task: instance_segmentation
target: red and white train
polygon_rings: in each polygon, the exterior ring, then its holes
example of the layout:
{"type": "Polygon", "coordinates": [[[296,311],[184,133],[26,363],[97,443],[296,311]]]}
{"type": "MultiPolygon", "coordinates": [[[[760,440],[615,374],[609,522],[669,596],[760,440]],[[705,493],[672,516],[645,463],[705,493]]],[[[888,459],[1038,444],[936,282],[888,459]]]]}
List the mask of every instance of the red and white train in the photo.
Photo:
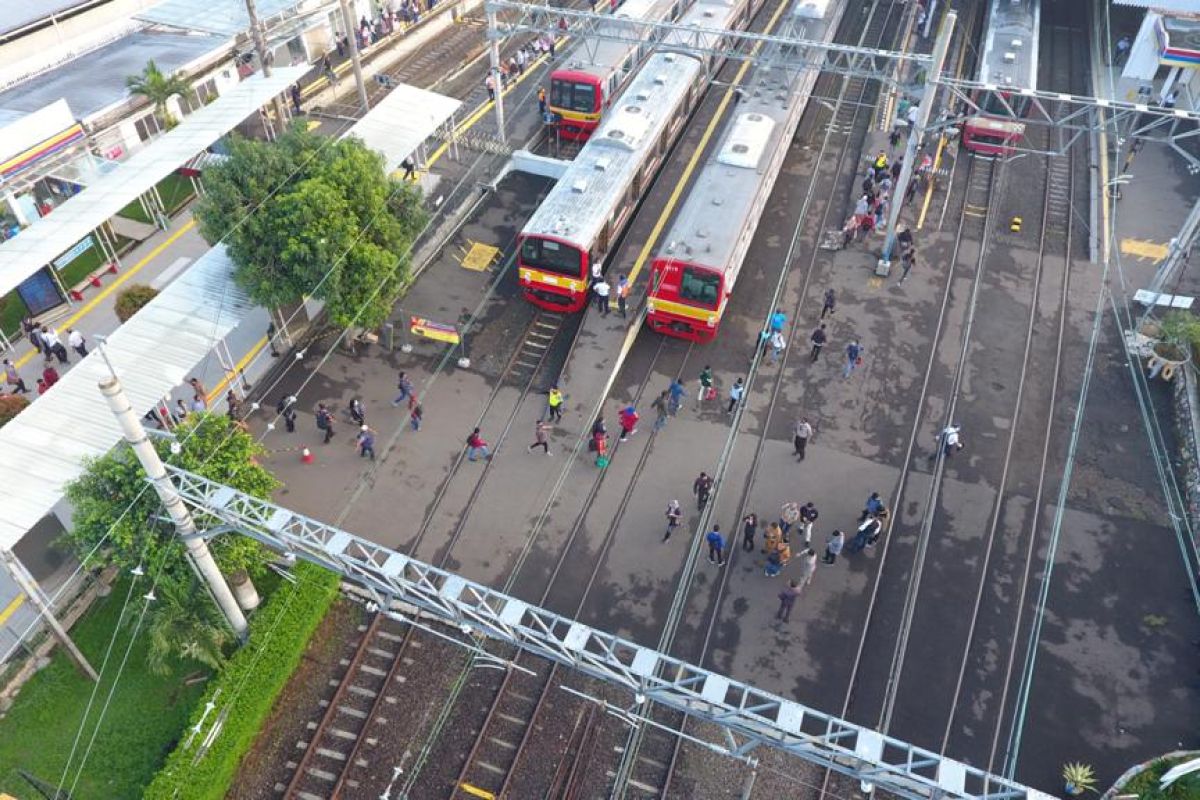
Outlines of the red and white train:
{"type": "Polygon", "coordinates": [[[988,87],[988,91],[977,94],[978,110],[965,119],[962,126],[962,143],[967,150],[986,156],[1010,156],[1023,141],[1025,129],[1022,119],[1028,111],[1029,103],[1021,91],[1036,89],[1041,0],[992,0],[981,54],[978,81],[988,87]]]}

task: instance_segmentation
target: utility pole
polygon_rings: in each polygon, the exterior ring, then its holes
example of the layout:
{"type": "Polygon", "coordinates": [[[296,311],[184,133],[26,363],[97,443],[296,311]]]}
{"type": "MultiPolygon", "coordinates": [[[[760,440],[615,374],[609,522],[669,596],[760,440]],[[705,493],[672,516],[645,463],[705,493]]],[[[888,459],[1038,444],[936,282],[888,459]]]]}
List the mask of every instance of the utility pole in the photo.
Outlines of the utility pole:
{"type": "Polygon", "coordinates": [[[346,27],[349,51],[359,97],[361,108],[364,113],[369,110],[369,101],[361,66],[361,61],[357,41],[357,26],[352,17],[347,0],[339,0],[343,23],[346,27]]]}
{"type": "Polygon", "coordinates": [[[98,681],[98,675],[57,619],[33,577],[15,555],[10,550],[1,549],[0,556],[6,567],[19,587],[49,626],[53,635],[66,650],[69,656],[81,672],[92,681],[98,681]]]}
{"type": "Polygon", "coordinates": [[[923,137],[931,115],[938,87],[936,82],[943,69],[951,37],[956,23],[957,11],[947,10],[931,55],[933,60],[925,76],[924,93],[918,111],[918,118],[915,126],[910,130],[901,171],[893,191],[888,218],[884,248],[876,269],[876,275],[887,277],[890,270],[892,252],[895,246],[897,226],[905,195],[913,174],[918,147],[923,137]]]}
{"type": "MultiPolygon", "coordinates": [[[[245,0],[249,22],[250,32],[262,69],[263,77],[271,77],[271,66],[269,62],[269,54],[262,28],[257,15],[255,0],[245,0]]],[[[277,124],[282,132],[286,118],[286,110],[279,95],[275,95],[272,101],[277,124]]]]}
{"type": "MultiPolygon", "coordinates": [[[[502,144],[506,143],[505,122],[503,103],[503,82],[501,78],[499,40],[493,36],[490,40],[489,46],[491,74],[494,85],[496,119],[499,139],[502,144]]],[[[498,30],[498,23],[497,12],[488,9],[487,14],[488,31],[493,32],[498,30]]]]}
{"type": "Polygon", "coordinates": [[[175,524],[177,533],[186,545],[188,555],[197,571],[204,580],[231,627],[240,640],[244,640],[248,633],[247,622],[231,590],[226,582],[204,540],[198,534],[193,518],[167,475],[166,469],[123,390],[119,380],[115,376],[99,381],[100,389],[121,426],[124,436],[151,480],[156,492],[175,524]]]}

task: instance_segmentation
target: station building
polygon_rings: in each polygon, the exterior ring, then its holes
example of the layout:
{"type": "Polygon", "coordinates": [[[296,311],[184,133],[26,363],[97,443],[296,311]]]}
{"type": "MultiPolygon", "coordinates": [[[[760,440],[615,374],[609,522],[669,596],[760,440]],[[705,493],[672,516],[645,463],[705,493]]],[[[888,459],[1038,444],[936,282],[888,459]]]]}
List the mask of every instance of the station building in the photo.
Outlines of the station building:
{"type": "Polygon", "coordinates": [[[1115,99],[1160,105],[1172,103],[1180,108],[1193,109],[1200,107],[1200,4],[1195,0],[1113,0],[1110,18],[1112,22],[1110,49],[1110,62],[1114,69],[1115,99]],[[1117,45],[1123,36],[1129,36],[1132,41],[1128,53],[1121,53],[1117,45]]]}

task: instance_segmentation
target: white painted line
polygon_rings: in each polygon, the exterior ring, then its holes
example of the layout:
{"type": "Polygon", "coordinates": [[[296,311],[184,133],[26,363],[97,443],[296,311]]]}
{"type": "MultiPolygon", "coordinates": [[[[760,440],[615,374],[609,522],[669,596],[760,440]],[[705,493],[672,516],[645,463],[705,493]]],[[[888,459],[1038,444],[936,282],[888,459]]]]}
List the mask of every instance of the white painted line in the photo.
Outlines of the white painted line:
{"type": "Polygon", "coordinates": [[[189,257],[180,257],[173,262],[161,273],[151,281],[152,288],[160,290],[172,282],[194,259],[189,257]]]}

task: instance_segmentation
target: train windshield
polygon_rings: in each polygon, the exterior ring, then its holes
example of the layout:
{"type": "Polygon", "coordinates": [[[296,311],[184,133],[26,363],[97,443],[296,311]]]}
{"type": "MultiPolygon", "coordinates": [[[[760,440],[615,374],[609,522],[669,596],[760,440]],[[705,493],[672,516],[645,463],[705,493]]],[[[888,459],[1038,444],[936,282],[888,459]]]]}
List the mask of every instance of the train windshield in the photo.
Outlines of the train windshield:
{"type": "Polygon", "coordinates": [[[596,109],[595,95],[596,87],[588,84],[562,79],[553,79],[551,83],[551,95],[550,102],[553,107],[575,112],[591,113],[596,109]]]}
{"type": "Polygon", "coordinates": [[[580,251],[568,245],[551,240],[533,237],[527,237],[521,243],[520,258],[522,266],[578,278],[582,276],[582,257],[580,251]]]}
{"type": "Polygon", "coordinates": [[[684,267],[681,275],[679,294],[681,299],[715,309],[718,303],[720,284],[720,276],[711,272],[698,270],[691,267],[684,267]]]}

